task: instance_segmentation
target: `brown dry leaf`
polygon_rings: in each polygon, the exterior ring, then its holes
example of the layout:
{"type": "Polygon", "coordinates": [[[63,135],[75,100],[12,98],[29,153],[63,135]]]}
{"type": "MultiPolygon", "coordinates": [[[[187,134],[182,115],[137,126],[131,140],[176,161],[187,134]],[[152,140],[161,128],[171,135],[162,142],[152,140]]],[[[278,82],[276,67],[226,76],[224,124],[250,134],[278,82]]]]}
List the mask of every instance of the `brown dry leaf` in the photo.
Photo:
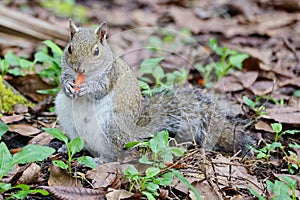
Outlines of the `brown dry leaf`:
{"type": "Polygon", "coordinates": [[[216,89],[223,92],[232,92],[239,91],[244,89],[242,85],[236,77],[232,76],[227,76],[225,77],[215,85],[215,89],[216,89]]]}
{"type": "Polygon", "coordinates": [[[6,124],[10,124],[9,123],[21,121],[24,117],[25,116],[21,114],[15,115],[17,114],[14,114],[10,116],[3,116],[1,117],[1,121],[6,124]]]}
{"type": "Polygon", "coordinates": [[[28,143],[31,144],[46,145],[50,143],[54,138],[53,136],[46,132],[43,132],[39,134],[32,138],[28,143]]]}
{"type": "Polygon", "coordinates": [[[132,18],[132,20],[138,25],[142,27],[155,26],[157,23],[158,16],[157,15],[150,12],[150,14],[148,11],[148,13],[141,10],[134,10],[132,14],[131,12],[132,18]]]}
{"type": "Polygon", "coordinates": [[[256,19],[258,23],[257,30],[257,31],[261,33],[265,33],[268,31],[266,30],[274,29],[289,25],[290,24],[294,22],[298,19],[299,15],[298,13],[294,13],[278,12],[266,12],[256,17],[256,19]]]}
{"type": "Polygon", "coordinates": [[[36,182],[40,176],[40,171],[41,167],[35,163],[31,163],[29,167],[24,171],[22,175],[17,182],[17,184],[28,184],[36,182]]]}
{"type": "Polygon", "coordinates": [[[110,188],[109,187],[108,192],[106,195],[107,200],[119,200],[129,198],[133,196],[135,194],[130,192],[129,192],[125,190],[118,190],[110,188]]]}
{"type": "Polygon", "coordinates": [[[258,76],[258,72],[256,71],[253,71],[249,72],[237,72],[234,74],[242,85],[246,88],[249,88],[256,80],[258,76]]]}
{"type": "Polygon", "coordinates": [[[288,78],[283,80],[278,83],[280,87],[286,86],[287,85],[291,85],[295,86],[300,87],[300,77],[295,77],[293,78],[288,78]]]}
{"type": "Polygon", "coordinates": [[[264,110],[269,114],[261,116],[266,119],[272,119],[280,123],[284,123],[291,124],[300,125],[300,109],[291,107],[280,107],[276,108],[271,108],[264,110]]]}
{"type": "Polygon", "coordinates": [[[31,136],[36,134],[40,132],[41,130],[30,125],[26,124],[18,124],[14,125],[9,125],[9,131],[18,133],[19,134],[25,136],[31,136]]]}
{"type": "MultiPolygon", "coordinates": [[[[217,194],[216,194],[214,190],[207,181],[208,180],[203,180],[205,181],[194,181],[192,184],[199,192],[201,196],[201,199],[206,199],[215,200],[219,199],[217,194]]],[[[190,192],[189,196],[192,200],[196,200],[195,194],[191,191],[190,192]]]]}
{"type": "Polygon", "coordinates": [[[272,81],[257,81],[250,87],[249,88],[254,94],[258,96],[267,94],[271,92],[273,90],[277,88],[274,86],[274,82],[272,81]]]}
{"type": "Polygon", "coordinates": [[[77,179],[68,174],[65,170],[63,170],[60,168],[54,165],[51,165],[50,168],[50,176],[48,181],[48,185],[51,186],[58,186],[71,187],[75,187],[80,188],[78,187],[83,187],[80,181],[80,180],[77,179]]]}
{"type": "Polygon", "coordinates": [[[200,31],[205,29],[205,25],[204,27],[201,19],[200,19],[189,9],[178,7],[172,6],[169,10],[170,14],[173,18],[174,19],[176,24],[181,27],[186,27],[190,29],[193,33],[198,34],[200,31]]]}
{"type": "Polygon", "coordinates": [[[207,168],[207,173],[209,177],[215,177],[215,180],[219,181],[218,182],[219,186],[223,186],[233,188],[245,189],[247,190],[250,188],[258,192],[260,192],[260,188],[263,188],[261,184],[257,181],[256,177],[251,175],[248,173],[246,168],[237,162],[232,161],[224,156],[220,156],[213,159],[213,163],[214,167],[207,168]],[[231,166],[231,171],[230,168],[230,164],[231,166]]]}
{"type": "Polygon", "coordinates": [[[56,199],[61,200],[106,200],[105,195],[106,192],[98,190],[90,189],[86,188],[68,187],[64,187],[58,186],[52,187],[42,186],[41,188],[46,190],[53,195],[56,199]]]}
{"type": "Polygon", "coordinates": [[[269,123],[267,123],[261,120],[258,120],[255,124],[255,126],[254,124],[256,130],[262,130],[268,132],[272,132],[272,133],[274,132],[272,128],[269,123]]]}
{"type": "Polygon", "coordinates": [[[106,163],[97,167],[96,169],[93,169],[87,172],[86,177],[87,179],[91,179],[94,186],[94,188],[104,187],[108,187],[109,186],[115,181],[116,177],[125,170],[128,166],[128,164],[121,164],[118,162],[112,162],[110,163],[106,163]]]}

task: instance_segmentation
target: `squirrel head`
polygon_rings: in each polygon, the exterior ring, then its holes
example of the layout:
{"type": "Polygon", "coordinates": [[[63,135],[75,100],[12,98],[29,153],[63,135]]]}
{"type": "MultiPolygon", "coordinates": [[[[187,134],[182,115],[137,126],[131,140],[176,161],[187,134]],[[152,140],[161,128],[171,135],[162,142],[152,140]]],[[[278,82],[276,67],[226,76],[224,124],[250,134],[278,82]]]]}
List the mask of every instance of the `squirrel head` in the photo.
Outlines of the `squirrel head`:
{"type": "Polygon", "coordinates": [[[64,51],[64,58],[68,66],[72,68],[76,73],[86,73],[93,72],[96,70],[103,70],[107,68],[107,67],[111,65],[113,59],[111,51],[107,43],[106,38],[107,30],[107,26],[106,22],[101,23],[96,29],[83,27],[77,27],[70,18],[69,22],[70,34],[70,40],[64,51]]]}

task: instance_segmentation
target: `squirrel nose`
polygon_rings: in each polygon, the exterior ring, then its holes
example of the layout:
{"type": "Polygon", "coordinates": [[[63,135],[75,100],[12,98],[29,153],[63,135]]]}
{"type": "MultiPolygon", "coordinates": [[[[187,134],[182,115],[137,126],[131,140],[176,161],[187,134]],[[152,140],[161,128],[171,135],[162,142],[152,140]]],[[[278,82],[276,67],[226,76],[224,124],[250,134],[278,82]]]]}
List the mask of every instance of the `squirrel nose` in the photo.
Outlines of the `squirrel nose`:
{"type": "Polygon", "coordinates": [[[80,73],[80,74],[85,72],[85,69],[83,67],[79,66],[73,65],[73,69],[76,73],[80,73]]]}

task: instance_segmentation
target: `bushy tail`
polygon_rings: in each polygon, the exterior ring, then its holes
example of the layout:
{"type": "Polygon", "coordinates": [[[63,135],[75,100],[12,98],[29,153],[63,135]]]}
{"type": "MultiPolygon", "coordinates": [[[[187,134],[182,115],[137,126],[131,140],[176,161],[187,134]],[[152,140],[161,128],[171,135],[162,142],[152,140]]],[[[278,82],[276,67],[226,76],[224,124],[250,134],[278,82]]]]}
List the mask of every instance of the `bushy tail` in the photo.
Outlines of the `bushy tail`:
{"type": "Polygon", "coordinates": [[[191,142],[196,141],[197,144],[207,149],[212,149],[227,152],[232,152],[240,150],[245,151],[250,140],[246,139],[248,137],[246,132],[240,126],[236,126],[234,122],[228,119],[230,113],[227,105],[222,105],[219,100],[203,90],[197,89],[194,90],[185,88],[179,88],[174,90],[162,92],[157,94],[152,97],[147,97],[143,100],[139,118],[137,122],[137,129],[141,137],[145,136],[144,134],[152,135],[161,130],[168,130],[171,136],[175,137],[175,138],[178,143],[191,142]]]}

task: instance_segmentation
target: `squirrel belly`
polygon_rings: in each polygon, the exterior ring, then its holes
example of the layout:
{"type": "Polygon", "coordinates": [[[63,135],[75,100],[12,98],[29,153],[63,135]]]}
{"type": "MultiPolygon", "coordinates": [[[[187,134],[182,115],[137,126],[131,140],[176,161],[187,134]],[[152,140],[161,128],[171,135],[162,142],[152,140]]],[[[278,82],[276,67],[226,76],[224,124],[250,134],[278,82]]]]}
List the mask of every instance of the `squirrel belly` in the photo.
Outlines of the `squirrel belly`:
{"type": "Polygon", "coordinates": [[[181,88],[159,93],[150,98],[143,98],[136,77],[128,65],[121,58],[114,58],[106,40],[106,23],[102,23],[97,29],[77,27],[70,20],[70,40],[65,49],[62,58],[62,74],[60,80],[62,87],[55,100],[55,108],[59,123],[62,128],[70,139],[78,137],[82,138],[85,148],[104,162],[116,160],[124,146],[127,142],[146,138],[162,130],[168,130],[179,143],[196,141],[202,147],[227,151],[240,150],[246,150],[246,144],[252,141],[243,129],[235,127],[234,123],[227,119],[228,109],[208,93],[202,90],[181,88]],[[82,80],[75,84],[77,75],[82,74],[82,80]]]}

